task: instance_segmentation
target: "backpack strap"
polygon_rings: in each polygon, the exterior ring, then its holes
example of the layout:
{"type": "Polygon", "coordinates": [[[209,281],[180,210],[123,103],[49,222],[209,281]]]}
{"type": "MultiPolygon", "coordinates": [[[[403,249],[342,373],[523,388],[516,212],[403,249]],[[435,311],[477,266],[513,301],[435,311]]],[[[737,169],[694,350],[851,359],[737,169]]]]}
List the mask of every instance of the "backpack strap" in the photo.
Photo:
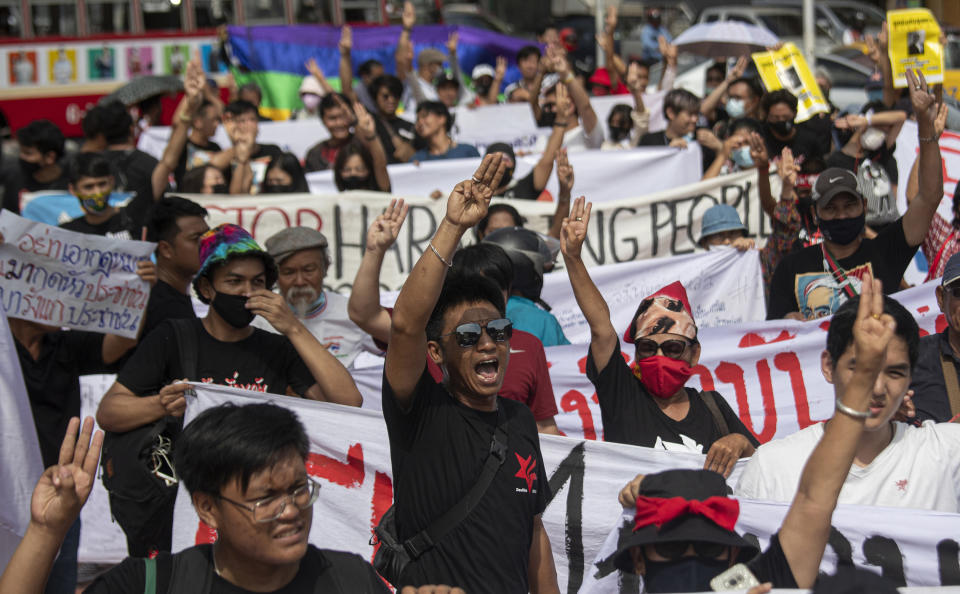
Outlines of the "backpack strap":
{"type": "Polygon", "coordinates": [[[197,348],[199,337],[195,328],[196,320],[194,319],[184,318],[186,319],[173,319],[172,321],[180,359],[181,369],[183,376],[190,380],[195,381],[199,379],[197,376],[197,361],[198,353],[197,348]]]}
{"type": "Polygon", "coordinates": [[[144,584],[144,594],[156,594],[157,584],[157,575],[156,558],[144,558],[145,571],[144,584]]]}
{"type": "Polygon", "coordinates": [[[713,418],[715,426],[723,437],[730,434],[729,427],[718,406],[716,400],[717,392],[713,391],[703,391],[700,395],[703,402],[707,407],[713,418]]]}
{"type": "Polygon", "coordinates": [[[431,548],[465,519],[470,514],[486,493],[500,467],[506,459],[508,440],[507,421],[503,403],[498,403],[498,424],[492,436],[489,453],[477,481],[462,499],[428,527],[407,540],[402,544],[412,559],[416,559],[431,548]]]}
{"type": "Polygon", "coordinates": [[[958,376],[955,364],[949,355],[941,352],[940,360],[951,411],[951,421],[956,421],[960,415],[960,381],[958,381],[958,376]]]}

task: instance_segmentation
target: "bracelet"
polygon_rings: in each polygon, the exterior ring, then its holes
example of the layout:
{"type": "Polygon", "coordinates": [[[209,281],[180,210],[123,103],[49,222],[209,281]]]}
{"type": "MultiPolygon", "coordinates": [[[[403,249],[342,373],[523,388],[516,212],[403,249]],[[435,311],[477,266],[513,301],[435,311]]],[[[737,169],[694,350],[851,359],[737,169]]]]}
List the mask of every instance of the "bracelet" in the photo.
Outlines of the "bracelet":
{"type": "Polygon", "coordinates": [[[452,264],[445,260],[438,251],[432,243],[432,242],[427,243],[433,252],[441,262],[449,268],[452,268],[452,264]]]}
{"type": "Polygon", "coordinates": [[[939,139],[939,135],[934,135],[936,136],[926,137],[919,137],[918,135],[918,141],[921,142],[937,142],[939,139]]]}
{"type": "Polygon", "coordinates": [[[554,120],[553,126],[559,126],[564,128],[568,126],[569,125],[568,122],[563,122],[554,120]]]}
{"type": "Polygon", "coordinates": [[[572,72],[568,71],[568,72],[563,81],[563,82],[568,83],[574,80],[575,76],[572,72]]]}
{"type": "Polygon", "coordinates": [[[841,413],[856,419],[867,419],[871,417],[871,413],[869,411],[865,412],[858,411],[843,404],[838,398],[835,405],[837,411],[841,413]]]}
{"type": "Polygon", "coordinates": [[[867,126],[873,125],[872,124],[872,117],[873,113],[872,111],[868,111],[866,115],[866,120],[867,126]]]}
{"type": "Polygon", "coordinates": [[[180,122],[190,124],[193,120],[193,118],[189,115],[185,113],[181,112],[178,116],[178,118],[180,122]]]}

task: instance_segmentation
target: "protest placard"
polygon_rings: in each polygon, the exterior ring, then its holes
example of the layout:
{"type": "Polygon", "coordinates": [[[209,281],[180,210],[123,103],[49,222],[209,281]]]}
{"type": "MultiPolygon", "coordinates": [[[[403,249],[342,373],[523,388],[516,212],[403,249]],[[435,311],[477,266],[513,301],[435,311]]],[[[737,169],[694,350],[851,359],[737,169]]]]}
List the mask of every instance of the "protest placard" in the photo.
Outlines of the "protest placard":
{"type": "Polygon", "coordinates": [[[930,10],[922,8],[912,8],[887,11],[887,19],[889,35],[888,44],[888,51],[895,88],[907,88],[906,69],[922,71],[927,83],[943,83],[943,47],[940,42],[941,31],[936,19],[930,10]]]}
{"type": "Polygon", "coordinates": [[[149,258],[155,247],[154,243],[113,239],[69,231],[20,217],[4,209],[0,214],[0,232],[5,237],[0,249],[0,276],[4,281],[0,288],[0,303],[7,316],[35,321],[44,324],[129,337],[136,337],[151,288],[136,275],[137,262],[149,258]]]}
{"type": "Polygon", "coordinates": [[[785,89],[797,97],[798,101],[796,123],[804,122],[817,113],[830,113],[830,108],[803,55],[794,44],[787,42],[779,50],[751,54],[764,85],[768,91],[785,89]]]}

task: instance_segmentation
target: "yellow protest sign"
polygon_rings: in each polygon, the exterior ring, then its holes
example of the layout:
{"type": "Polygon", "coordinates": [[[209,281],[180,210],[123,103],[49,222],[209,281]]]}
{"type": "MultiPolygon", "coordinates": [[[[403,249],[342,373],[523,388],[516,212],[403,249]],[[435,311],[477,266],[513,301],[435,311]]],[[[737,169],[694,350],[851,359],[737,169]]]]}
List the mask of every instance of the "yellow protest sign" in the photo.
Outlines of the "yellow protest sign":
{"type": "Polygon", "coordinates": [[[888,52],[891,65],[894,84],[896,88],[907,88],[906,69],[920,70],[928,83],[943,83],[943,50],[940,40],[941,30],[933,14],[928,9],[912,9],[892,10],[887,12],[887,20],[889,33],[888,52]]]}
{"type": "Polygon", "coordinates": [[[798,107],[795,122],[799,123],[807,120],[817,113],[829,113],[830,109],[826,100],[801,52],[793,43],[786,43],[779,50],[755,53],[751,55],[764,85],[768,91],[786,89],[798,98],[798,107]]]}

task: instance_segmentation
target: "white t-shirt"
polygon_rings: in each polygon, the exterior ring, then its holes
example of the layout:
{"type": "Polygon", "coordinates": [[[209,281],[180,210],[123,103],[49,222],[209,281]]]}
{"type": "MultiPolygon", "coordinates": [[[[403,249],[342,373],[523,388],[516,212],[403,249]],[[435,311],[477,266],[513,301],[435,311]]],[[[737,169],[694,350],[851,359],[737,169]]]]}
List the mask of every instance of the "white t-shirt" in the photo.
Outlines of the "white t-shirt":
{"type": "MultiPolygon", "coordinates": [[[[582,124],[565,132],[562,146],[569,151],[581,151],[589,149],[600,149],[605,139],[603,127],[604,123],[598,120],[592,131],[587,135],[582,124]]],[[[549,138],[549,133],[539,136],[534,146],[530,150],[534,153],[544,152],[549,138]]]]}
{"type": "MultiPolygon", "coordinates": [[[[320,343],[328,345],[328,351],[336,357],[345,367],[350,368],[355,358],[364,350],[378,355],[384,353],[376,345],[371,337],[350,320],[347,311],[348,297],[326,290],[326,304],[324,308],[312,316],[301,320],[304,325],[320,343]]],[[[257,316],[251,325],[276,333],[275,329],[262,317],[257,316]]]]}
{"type": "MultiPolygon", "coordinates": [[[[894,422],[895,431],[892,442],[866,467],[852,466],[839,496],[838,503],[878,506],[903,507],[955,513],[960,512],[960,425],[927,421],[919,427],[894,422]]],[[[736,489],[736,494],[743,497],[787,502],[792,501],[796,493],[804,466],[824,433],[824,424],[818,423],[785,438],[762,445],[747,462],[736,489]]]]}

